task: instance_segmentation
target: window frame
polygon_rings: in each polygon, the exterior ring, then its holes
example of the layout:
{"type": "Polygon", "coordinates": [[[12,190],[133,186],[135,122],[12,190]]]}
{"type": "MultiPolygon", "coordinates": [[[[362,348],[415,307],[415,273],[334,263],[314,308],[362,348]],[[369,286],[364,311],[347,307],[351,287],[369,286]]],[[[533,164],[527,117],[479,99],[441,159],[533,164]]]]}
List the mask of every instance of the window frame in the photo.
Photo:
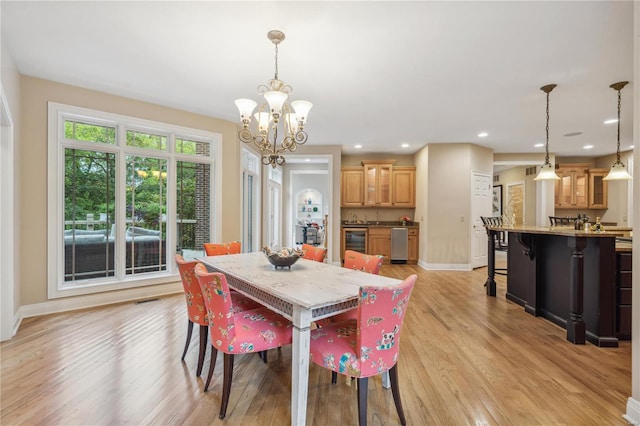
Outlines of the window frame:
{"type": "Polygon", "coordinates": [[[221,205],[222,189],[222,135],[218,133],[185,127],[53,102],[48,102],[48,109],[47,236],[47,277],[48,299],[126,289],[173,282],[180,278],[174,261],[177,232],[176,214],[177,210],[176,179],[177,161],[209,164],[212,169],[210,176],[210,207],[211,214],[209,220],[210,237],[215,240],[221,228],[221,210],[215,207],[221,205]],[[150,273],[126,275],[124,265],[125,261],[124,238],[115,239],[120,248],[116,253],[116,275],[112,277],[74,281],[64,281],[64,208],[65,148],[116,153],[116,180],[115,195],[116,203],[120,203],[116,211],[115,220],[118,236],[125,236],[125,209],[120,206],[125,200],[126,156],[139,156],[167,159],[167,207],[166,270],[150,273]],[[69,119],[102,126],[112,126],[116,128],[116,144],[110,144],[65,139],[64,122],[69,119]],[[126,145],[126,132],[130,130],[167,135],[167,150],[150,150],[126,145]],[[210,143],[209,156],[176,153],[175,138],[210,143]]]}

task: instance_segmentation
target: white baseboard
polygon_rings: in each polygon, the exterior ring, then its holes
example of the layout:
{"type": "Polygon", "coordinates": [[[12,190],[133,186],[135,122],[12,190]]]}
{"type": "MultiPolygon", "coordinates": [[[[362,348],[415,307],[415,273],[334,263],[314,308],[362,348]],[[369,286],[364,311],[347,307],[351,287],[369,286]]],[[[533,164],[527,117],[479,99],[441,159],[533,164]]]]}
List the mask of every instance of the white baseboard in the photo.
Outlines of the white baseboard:
{"type": "Polygon", "coordinates": [[[632,425],[640,425],[640,402],[630,397],[627,399],[626,412],[622,417],[632,425]]]}
{"type": "Polygon", "coordinates": [[[105,293],[96,293],[92,294],[59,299],[52,299],[45,302],[28,305],[24,305],[19,308],[20,317],[17,323],[19,325],[20,321],[25,318],[62,312],[99,306],[136,300],[144,299],[183,292],[181,282],[179,282],[140,287],[105,293]]]}
{"type": "Polygon", "coordinates": [[[422,269],[431,270],[454,271],[470,271],[473,269],[470,264],[441,264],[425,263],[420,265],[424,268],[422,269]]]}

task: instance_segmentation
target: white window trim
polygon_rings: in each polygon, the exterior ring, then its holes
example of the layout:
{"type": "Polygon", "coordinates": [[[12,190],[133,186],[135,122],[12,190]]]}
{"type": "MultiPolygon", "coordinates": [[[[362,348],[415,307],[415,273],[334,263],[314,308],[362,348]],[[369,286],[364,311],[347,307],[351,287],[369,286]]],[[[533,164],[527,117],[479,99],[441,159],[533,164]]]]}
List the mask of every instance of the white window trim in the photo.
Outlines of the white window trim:
{"type": "MultiPolygon", "coordinates": [[[[210,186],[214,193],[211,199],[211,215],[210,222],[211,238],[215,241],[222,225],[221,209],[215,207],[221,206],[222,192],[222,134],[184,127],[58,103],[48,102],[48,171],[47,182],[48,198],[47,223],[48,299],[95,293],[173,282],[180,278],[174,263],[176,224],[171,223],[166,245],[167,265],[166,271],[141,275],[86,280],[86,283],[75,283],[72,288],[64,288],[64,249],[60,248],[64,228],[60,219],[64,216],[62,195],[64,191],[64,149],[59,143],[64,137],[64,118],[70,116],[81,117],[89,123],[114,125],[119,133],[128,130],[148,131],[158,134],[173,135],[167,139],[167,151],[138,150],[134,147],[125,147],[107,144],[101,145],[100,150],[117,152],[116,166],[120,173],[120,183],[116,187],[116,197],[121,200],[124,189],[123,177],[126,172],[123,166],[126,155],[143,155],[149,157],[167,158],[167,173],[173,173],[176,169],[176,162],[181,160],[193,162],[210,162],[212,169],[210,186]],[[185,139],[206,141],[211,143],[211,160],[203,161],[203,157],[192,156],[174,153],[174,135],[185,139]]],[[[174,214],[176,195],[176,187],[170,180],[167,185],[167,194],[168,214],[174,214]]],[[[116,223],[125,224],[124,210],[120,209],[116,212],[116,223]]],[[[78,142],[68,145],[64,146],[90,147],[95,150],[95,144],[78,142]]],[[[124,264],[125,254],[121,249],[117,260],[124,264]]],[[[124,233],[124,226],[118,226],[118,232],[124,233]]],[[[118,134],[116,140],[123,140],[122,135],[118,134]]]]}

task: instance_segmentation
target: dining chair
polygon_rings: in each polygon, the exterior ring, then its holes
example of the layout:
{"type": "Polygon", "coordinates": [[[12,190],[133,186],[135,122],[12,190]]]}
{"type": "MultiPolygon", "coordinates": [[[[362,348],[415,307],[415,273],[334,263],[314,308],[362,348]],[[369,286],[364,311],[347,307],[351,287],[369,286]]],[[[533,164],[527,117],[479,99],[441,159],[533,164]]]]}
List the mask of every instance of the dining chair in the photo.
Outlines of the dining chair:
{"type": "MultiPolygon", "coordinates": [[[[378,255],[369,255],[347,249],[344,254],[344,267],[346,268],[374,274],[378,275],[384,259],[384,256],[378,255]]],[[[357,315],[357,309],[353,309],[342,313],[316,321],[316,325],[321,327],[350,319],[355,319],[357,315]]]]}
{"type": "Polygon", "coordinates": [[[241,241],[232,241],[225,243],[204,243],[203,247],[207,256],[214,256],[221,255],[236,254],[241,253],[241,241]]]}
{"type": "Polygon", "coordinates": [[[550,225],[553,227],[560,226],[568,226],[572,227],[574,226],[577,219],[577,217],[563,217],[549,216],[550,225]]]}
{"type": "Polygon", "coordinates": [[[303,258],[306,259],[315,261],[320,262],[324,262],[325,256],[326,258],[327,249],[323,247],[316,247],[312,245],[304,243],[306,244],[302,244],[301,249],[304,253],[303,258]]]}
{"type": "Polygon", "coordinates": [[[364,286],[360,288],[356,320],[351,319],[320,328],[311,331],[310,346],[310,358],[312,362],[332,371],[347,376],[357,378],[359,425],[367,425],[367,406],[368,378],[388,371],[395,405],[402,425],[406,425],[406,420],[402,406],[399,389],[397,364],[399,356],[400,337],[403,322],[411,293],[417,278],[415,274],[410,276],[397,286],[387,287],[364,286]]]}
{"type": "Polygon", "coordinates": [[[233,373],[234,355],[264,351],[292,343],[292,324],[288,320],[265,307],[240,311],[236,310],[229,289],[225,275],[217,272],[208,272],[203,264],[198,263],[195,269],[195,273],[202,290],[210,324],[209,330],[212,351],[209,371],[204,391],[208,390],[215,365],[218,349],[224,353],[224,365],[223,388],[219,418],[225,417],[229,399],[233,373]]]}
{"type": "MultiPolygon", "coordinates": [[[[196,376],[200,376],[206,352],[207,342],[208,326],[209,322],[202,292],[199,284],[194,272],[195,266],[198,262],[194,260],[186,261],[181,254],[176,254],[175,258],[180,274],[185,296],[187,308],[188,324],[186,341],[183,353],[181,359],[183,362],[190,344],[194,323],[198,324],[200,337],[198,363],[196,372],[196,376]]],[[[231,296],[234,302],[234,307],[239,310],[245,310],[263,306],[258,303],[234,291],[231,296]]]]}

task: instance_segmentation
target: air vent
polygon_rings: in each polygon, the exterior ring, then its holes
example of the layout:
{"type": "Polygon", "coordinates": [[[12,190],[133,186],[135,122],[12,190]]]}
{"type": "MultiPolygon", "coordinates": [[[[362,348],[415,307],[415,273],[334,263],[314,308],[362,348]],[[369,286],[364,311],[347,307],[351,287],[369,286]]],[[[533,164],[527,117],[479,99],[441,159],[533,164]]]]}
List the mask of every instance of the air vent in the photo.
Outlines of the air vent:
{"type": "Polygon", "coordinates": [[[531,166],[533,167],[527,167],[526,170],[526,176],[535,175],[536,175],[537,171],[537,167],[535,166],[531,166]]]}
{"type": "Polygon", "coordinates": [[[494,174],[493,179],[494,184],[495,182],[499,182],[500,181],[499,177],[500,177],[499,175],[495,175],[494,174]]]}

